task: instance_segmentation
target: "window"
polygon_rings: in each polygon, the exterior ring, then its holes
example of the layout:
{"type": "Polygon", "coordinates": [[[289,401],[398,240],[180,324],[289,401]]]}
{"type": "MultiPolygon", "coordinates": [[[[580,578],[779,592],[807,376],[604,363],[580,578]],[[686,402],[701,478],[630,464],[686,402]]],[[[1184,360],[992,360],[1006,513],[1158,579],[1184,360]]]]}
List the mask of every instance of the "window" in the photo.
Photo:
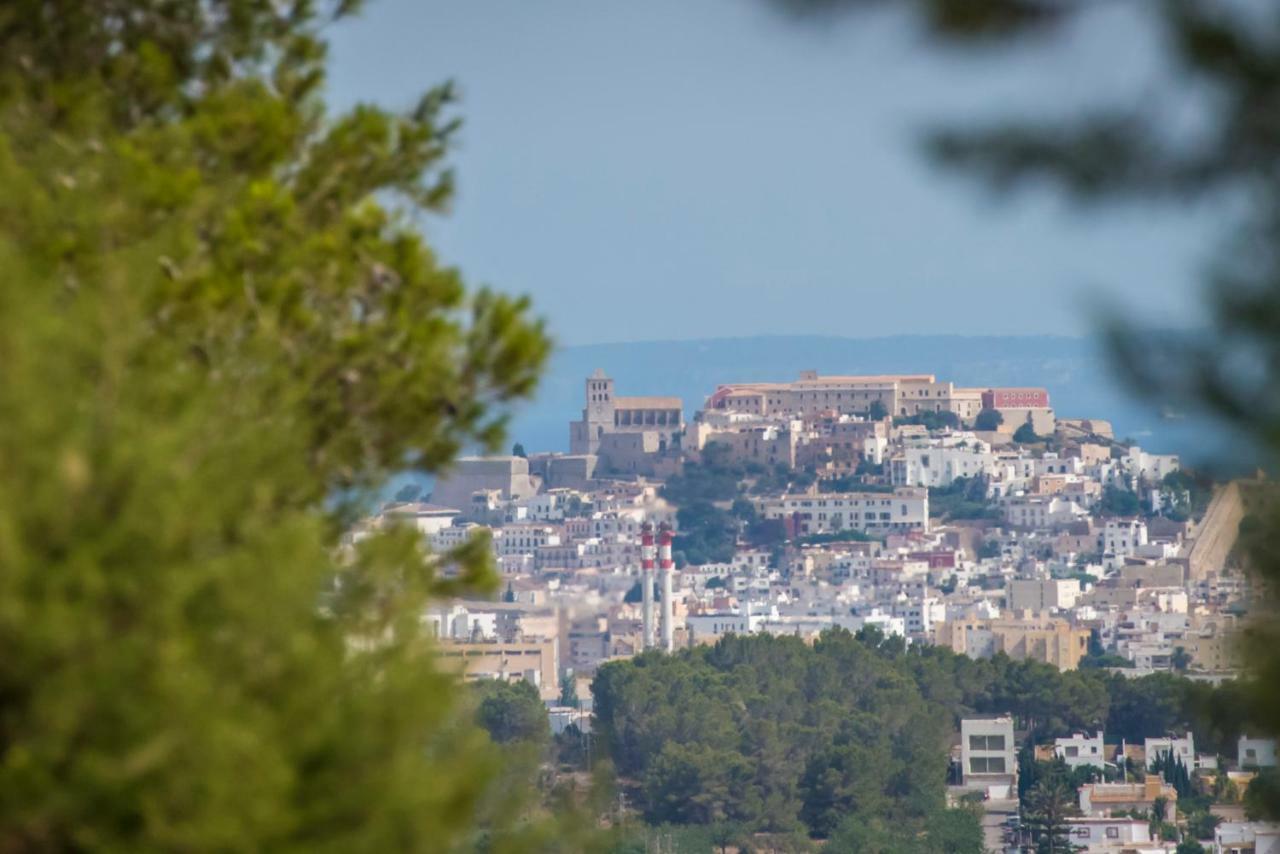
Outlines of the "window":
{"type": "Polygon", "coordinates": [[[1064,752],[1066,757],[1071,758],[1078,757],[1079,753],[1078,747],[1074,746],[1067,746],[1064,752]]]}
{"type": "Polygon", "coordinates": [[[969,745],[971,750],[992,750],[1001,751],[1005,749],[1005,739],[1003,735],[971,735],[969,738],[969,745]]]}
{"type": "Polygon", "coordinates": [[[1005,760],[1001,757],[975,757],[970,759],[970,773],[980,774],[985,773],[1005,773],[1005,760]]]}
{"type": "Polygon", "coordinates": [[[1110,839],[1118,839],[1120,835],[1119,828],[1115,827],[1107,827],[1106,830],[1106,837],[1110,839]]]}

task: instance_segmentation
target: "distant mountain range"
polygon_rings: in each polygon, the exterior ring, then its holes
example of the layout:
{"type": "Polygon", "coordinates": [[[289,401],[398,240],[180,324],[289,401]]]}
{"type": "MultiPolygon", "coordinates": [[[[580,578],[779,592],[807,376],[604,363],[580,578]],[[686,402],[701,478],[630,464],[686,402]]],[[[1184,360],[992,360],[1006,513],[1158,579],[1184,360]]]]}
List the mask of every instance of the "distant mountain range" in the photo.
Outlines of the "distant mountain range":
{"type": "Polygon", "coordinates": [[[811,369],[830,374],[926,373],[967,386],[1042,386],[1048,388],[1053,408],[1060,417],[1095,417],[1112,422],[1117,438],[1131,437],[1149,451],[1179,453],[1192,462],[1218,456],[1225,446],[1204,421],[1161,413],[1158,405],[1120,385],[1098,339],[1046,336],[1024,337],[1002,336],[979,337],[930,335],[853,338],[814,336],[776,336],[590,345],[561,348],[555,355],[534,400],[516,410],[510,436],[530,451],[568,451],[568,421],[578,417],[583,405],[583,381],[597,367],[615,379],[617,395],[679,395],[690,419],[718,384],[740,381],[782,381],[795,379],[801,370],[811,369]]]}

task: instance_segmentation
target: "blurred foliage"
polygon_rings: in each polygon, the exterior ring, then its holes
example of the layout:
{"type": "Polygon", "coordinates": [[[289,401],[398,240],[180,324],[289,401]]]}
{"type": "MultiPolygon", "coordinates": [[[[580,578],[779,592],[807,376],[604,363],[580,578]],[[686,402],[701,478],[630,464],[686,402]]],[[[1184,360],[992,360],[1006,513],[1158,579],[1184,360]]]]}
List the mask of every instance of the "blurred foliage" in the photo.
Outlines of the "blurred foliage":
{"type": "Polygon", "coordinates": [[[500,441],[507,403],[529,394],[550,345],[523,301],[465,288],[457,272],[441,266],[414,227],[414,217],[443,209],[453,186],[443,159],[456,126],[449,86],[433,89],[404,113],[361,106],[336,116],[323,108],[324,26],[359,4],[217,0],[13,2],[0,10],[0,366],[0,798],[0,850],[83,850],[533,850],[582,838],[573,818],[552,821],[530,779],[501,780],[499,751],[473,719],[472,705],[453,675],[437,670],[419,616],[428,598],[461,590],[494,591],[496,577],[483,542],[446,555],[425,555],[417,535],[395,528],[341,550],[338,538],[368,495],[405,467],[437,471],[465,445],[500,441]]]}

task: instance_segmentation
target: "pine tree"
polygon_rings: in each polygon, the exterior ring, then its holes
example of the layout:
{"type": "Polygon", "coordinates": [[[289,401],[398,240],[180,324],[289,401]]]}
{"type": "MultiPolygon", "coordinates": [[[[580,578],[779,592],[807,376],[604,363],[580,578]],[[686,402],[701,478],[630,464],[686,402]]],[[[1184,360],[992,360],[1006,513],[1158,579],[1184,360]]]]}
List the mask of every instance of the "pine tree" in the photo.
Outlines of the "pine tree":
{"type": "Polygon", "coordinates": [[[13,2],[0,30],[0,469],[0,850],[188,850],[359,851],[472,849],[525,850],[554,832],[530,810],[533,787],[498,777],[499,757],[452,675],[437,669],[418,616],[429,597],[461,590],[494,591],[497,579],[483,543],[425,558],[415,534],[395,528],[343,553],[338,535],[395,470],[439,470],[464,445],[497,446],[508,402],[530,393],[549,345],[522,301],[467,290],[456,272],[440,265],[406,217],[442,209],[452,188],[444,157],[457,124],[449,87],[434,89],[403,114],[362,107],[334,116],[323,108],[323,26],[359,3],[176,0],[166,4],[13,2]]]}
{"type": "Polygon", "coordinates": [[[1062,778],[1046,778],[1037,783],[1028,793],[1025,821],[1035,843],[1037,851],[1046,854],[1060,854],[1077,850],[1070,840],[1070,828],[1065,818],[1080,814],[1073,793],[1062,778]]]}

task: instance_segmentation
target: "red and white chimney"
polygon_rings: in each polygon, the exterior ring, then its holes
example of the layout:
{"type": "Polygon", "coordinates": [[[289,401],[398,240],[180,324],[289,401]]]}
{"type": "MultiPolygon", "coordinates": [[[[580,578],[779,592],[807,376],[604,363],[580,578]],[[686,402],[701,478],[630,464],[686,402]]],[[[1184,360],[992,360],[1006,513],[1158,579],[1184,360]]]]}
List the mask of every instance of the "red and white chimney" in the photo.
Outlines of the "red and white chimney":
{"type": "Polygon", "coordinates": [[[641,572],[643,643],[645,649],[651,649],[655,643],[654,610],[655,557],[656,553],[654,541],[653,525],[646,521],[641,525],[641,572]]]}
{"type": "Polygon", "coordinates": [[[670,653],[674,649],[673,602],[673,580],[674,566],[672,554],[673,533],[670,524],[663,522],[659,528],[659,555],[662,589],[661,607],[662,611],[662,644],[664,649],[670,653]]]}

